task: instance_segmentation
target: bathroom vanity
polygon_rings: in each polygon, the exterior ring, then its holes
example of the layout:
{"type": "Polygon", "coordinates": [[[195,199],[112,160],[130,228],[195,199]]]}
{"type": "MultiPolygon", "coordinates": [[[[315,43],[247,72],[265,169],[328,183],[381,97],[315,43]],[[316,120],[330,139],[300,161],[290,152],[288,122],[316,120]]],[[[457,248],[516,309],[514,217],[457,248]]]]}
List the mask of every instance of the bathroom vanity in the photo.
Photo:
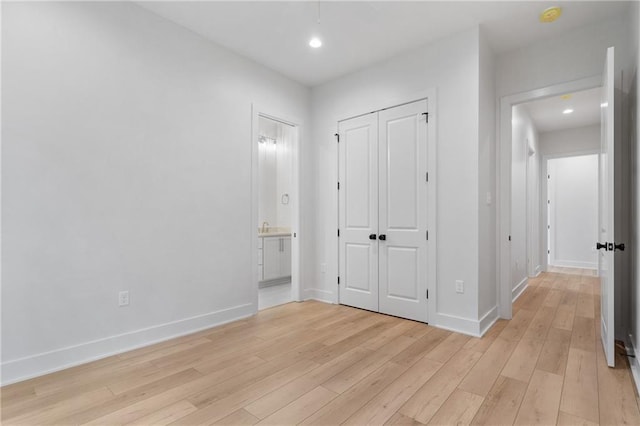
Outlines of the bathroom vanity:
{"type": "Polygon", "coordinates": [[[270,231],[258,233],[258,250],[259,280],[264,283],[275,283],[289,281],[291,277],[291,235],[290,231],[270,231]]]}

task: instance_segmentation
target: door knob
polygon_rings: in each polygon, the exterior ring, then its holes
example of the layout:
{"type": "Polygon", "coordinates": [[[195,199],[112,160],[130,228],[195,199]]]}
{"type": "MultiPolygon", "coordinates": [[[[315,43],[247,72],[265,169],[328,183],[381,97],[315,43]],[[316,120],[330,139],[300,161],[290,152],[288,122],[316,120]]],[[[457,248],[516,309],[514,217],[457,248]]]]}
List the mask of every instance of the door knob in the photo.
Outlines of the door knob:
{"type": "Polygon", "coordinates": [[[376,240],[377,236],[376,238],[376,234],[370,234],[369,237],[370,240],[376,240]]]}
{"type": "Polygon", "coordinates": [[[623,243],[619,244],[614,244],[614,250],[618,250],[623,251],[625,250],[625,244],[623,243]]]}
{"type": "Polygon", "coordinates": [[[607,249],[607,243],[605,242],[606,243],[601,243],[597,242],[596,247],[597,250],[603,249],[603,247],[606,251],[607,249]]]}
{"type": "Polygon", "coordinates": [[[380,234],[378,238],[383,241],[386,240],[386,235],[384,234],[380,234]]]}

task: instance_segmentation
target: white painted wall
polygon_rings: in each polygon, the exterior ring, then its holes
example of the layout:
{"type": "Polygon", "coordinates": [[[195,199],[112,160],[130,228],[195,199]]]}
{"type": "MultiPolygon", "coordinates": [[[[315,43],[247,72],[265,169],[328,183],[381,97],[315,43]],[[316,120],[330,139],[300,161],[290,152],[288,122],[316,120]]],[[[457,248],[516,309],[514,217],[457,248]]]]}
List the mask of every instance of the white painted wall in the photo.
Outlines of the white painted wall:
{"type": "MultiPolygon", "coordinates": [[[[3,147],[2,330],[2,379],[4,383],[126,349],[255,312],[251,267],[251,240],[255,235],[251,217],[251,102],[308,120],[309,90],[265,68],[226,50],[131,3],[21,3],[3,3],[2,24],[3,147]],[[117,292],[129,289],[132,304],[124,309],[117,306],[117,292]]],[[[308,173],[314,169],[303,135],[302,193],[310,194],[308,173]]],[[[315,207],[307,203],[313,195],[304,195],[302,235],[309,234],[315,207]]],[[[314,255],[312,247],[304,247],[302,282],[313,280],[305,266],[314,255]]]]}
{"type": "Polygon", "coordinates": [[[318,162],[317,177],[317,226],[318,264],[327,264],[327,272],[318,274],[315,280],[307,283],[307,296],[337,301],[337,212],[337,145],[334,136],[337,126],[337,120],[370,111],[372,105],[393,103],[395,99],[406,97],[430,88],[437,89],[438,103],[432,118],[437,126],[437,234],[437,314],[433,316],[436,324],[465,327],[477,327],[478,311],[478,180],[479,30],[473,29],[426,46],[312,89],[313,137],[318,162]],[[455,280],[464,280],[466,293],[460,295],[455,292],[455,280]]]}
{"type": "Polygon", "coordinates": [[[480,32],[479,43],[479,116],[478,186],[479,236],[478,240],[479,268],[478,276],[479,318],[488,318],[483,327],[490,323],[490,318],[496,315],[493,311],[497,306],[496,271],[496,196],[495,192],[496,178],[496,143],[495,126],[496,120],[495,77],[495,56],[482,32],[480,32]]]}
{"type": "Polygon", "coordinates": [[[629,358],[636,386],[640,390],[640,365],[638,361],[638,349],[640,345],[638,338],[640,334],[640,260],[638,255],[640,248],[640,175],[639,171],[640,163],[640,121],[638,117],[638,101],[640,97],[640,84],[638,84],[638,73],[640,69],[640,4],[636,2],[632,7],[629,17],[632,48],[631,55],[633,62],[633,68],[629,93],[628,112],[631,167],[630,173],[631,201],[631,217],[629,234],[630,244],[628,249],[631,260],[630,283],[627,308],[629,313],[625,318],[629,325],[626,342],[635,350],[636,358],[629,358]]]}
{"type": "MultiPolygon", "coordinates": [[[[532,241],[533,231],[539,227],[534,207],[537,203],[538,198],[535,190],[538,184],[538,165],[537,156],[539,135],[536,128],[524,104],[513,107],[512,116],[512,136],[511,205],[511,278],[512,294],[515,298],[525,287],[529,273],[529,264],[535,264],[538,256],[531,256],[532,252],[537,252],[537,241],[532,241]]],[[[535,232],[536,237],[539,232],[535,232]]]]}
{"type": "Polygon", "coordinates": [[[598,238],[598,155],[583,155],[579,156],[549,159],[547,163],[547,171],[549,175],[548,186],[550,237],[550,265],[566,267],[598,269],[598,254],[595,250],[595,243],[598,238]]]}
{"type": "MultiPolygon", "coordinates": [[[[547,159],[585,154],[596,153],[600,151],[600,125],[540,133],[541,172],[541,176],[545,178],[548,174],[547,165],[547,159]]],[[[546,225],[548,222],[548,210],[545,203],[548,198],[548,189],[544,178],[540,188],[541,194],[540,224],[542,224],[539,235],[540,243],[540,258],[542,270],[546,270],[548,257],[547,250],[549,246],[546,225]]]]}

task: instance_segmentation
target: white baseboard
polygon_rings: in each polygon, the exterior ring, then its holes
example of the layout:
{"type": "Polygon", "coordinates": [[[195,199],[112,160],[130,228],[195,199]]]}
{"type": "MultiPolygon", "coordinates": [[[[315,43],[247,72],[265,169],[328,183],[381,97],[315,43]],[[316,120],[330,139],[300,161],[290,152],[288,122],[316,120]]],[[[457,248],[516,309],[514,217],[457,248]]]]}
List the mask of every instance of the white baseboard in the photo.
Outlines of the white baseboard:
{"type": "Polygon", "coordinates": [[[560,260],[553,260],[548,266],[565,267],[571,268],[592,269],[597,269],[598,267],[597,263],[591,262],[578,261],[560,260]]]}
{"type": "Polygon", "coordinates": [[[484,335],[499,318],[498,313],[498,307],[496,306],[489,311],[480,319],[479,330],[480,337],[484,335]]]}
{"type": "Polygon", "coordinates": [[[521,282],[516,285],[512,290],[512,302],[515,302],[517,299],[523,293],[527,286],[528,282],[528,278],[524,278],[521,282]]]}
{"type": "Polygon", "coordinates": [[[640,394],[640,366],[638,358],[638,353],[635,347],[633,337],[630,333],[628,336],[627,349],[627,353],[635,355],[634,357],[628,357],[634,383],[636,387],[636,389],[640,394]]]}
{"type": "Polygon", "coordinates": [[[336,303],[334,299],[335,299],[335,295],[331,292],[325,290],[315,289],[305,289],[305,295],[304,300],[315,300],[323,302],[332,304],[336,303]]]}
{"type": "Polygon", "coordinates": [[[6,361],[1,364],[1,382],[2,386],[61,370],[167,340],[196,332],[250,316],[256,313],[256,305],[249,303],[205,314],[100,339],[17,359],[6,361]]]}
{"type": "Polygon", "coordinates": [[[497,307],[495,307],[486,314],[479,320],[475,320],[458,316],[439,313],[434,314],[432,320],[429,325],[451,331],[475,337],[481,337],[497,319],[497,307]]]}
{"type": "Polygon", "coordinates": [[[539,265],[534,269],[534,278],[539,276],[542,272],[542,267],[543,266],[539,265]]]}

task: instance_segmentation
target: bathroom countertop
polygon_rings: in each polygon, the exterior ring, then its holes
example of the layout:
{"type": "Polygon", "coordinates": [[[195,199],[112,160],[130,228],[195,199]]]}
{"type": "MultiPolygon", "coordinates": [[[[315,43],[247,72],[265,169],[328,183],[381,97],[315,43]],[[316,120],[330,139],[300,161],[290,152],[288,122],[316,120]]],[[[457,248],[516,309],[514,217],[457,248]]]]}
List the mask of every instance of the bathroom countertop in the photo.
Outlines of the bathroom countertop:
{"type": "Polygon", "coordinates": [[[291,236],[291,232],[289,231],[268,231],[263,233],[259,231],[258,236],[261,237],[272,237],[287,236],[291,236]]]}

